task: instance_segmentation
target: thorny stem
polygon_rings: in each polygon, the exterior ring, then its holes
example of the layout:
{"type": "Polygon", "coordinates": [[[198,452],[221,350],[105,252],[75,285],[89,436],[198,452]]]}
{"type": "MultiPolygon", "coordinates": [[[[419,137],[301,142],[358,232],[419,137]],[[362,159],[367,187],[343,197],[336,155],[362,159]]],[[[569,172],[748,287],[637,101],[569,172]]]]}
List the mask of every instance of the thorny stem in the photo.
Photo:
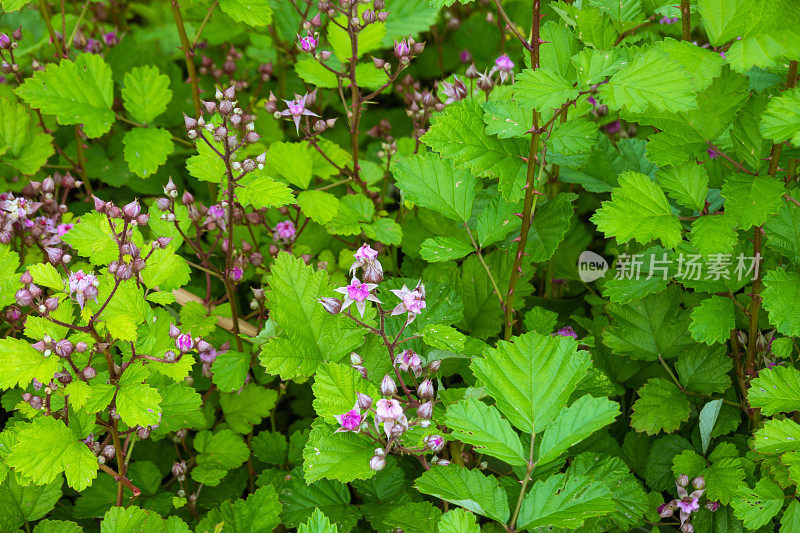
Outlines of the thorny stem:
{"type": "MultiPolygon", "coordinates": [[[[505,304],[505,328],[504,339],[509,340],[512,336],[514,319],[513,310],[514,296],[521,269],[521,263],[531,223],[531,216],[538,193],[534,190],[535,180],[535,166],[534,162],[538,149],[541,132],[537,127],[539,116],[538,112],[533,110],[533,133],[530,142],[522,221],[517,249],[511,274],[505,304]]],[[[533,70],[539,67],[540,29],[540,0],[534,0],[532,8],[532,24],[531,37],[532,47],[529,47],[531,66],[533,70]]],[[[545,161],[542,157],[542,166],[545,161]]]]}
{"type": "Polygon", "coordinates": [[[201,116],[201,108],[199,92],[198,80],[193,58],[194,54],[193,47],[189,41],[186,33],[178,0],[171,0],[171,5],[173,16],[180,40],[182,49],[184,53],[187,70],[191,87],[195,114],[196,118],[201,116]]]}
{"type": "Polygon", "coordinates": [[[352,159],[353,163],[352,177],[359,185],[364,195],[371,199],[370,194],[366,184],[360,177],[359,154],[359,128],[361,113],[361,95],[356,78],[356,69],[358,62],[358,30],[353,26],[352,21],[355,17],[357,21],[358,7],[358,3],[354,3],[348,18],[348,26],[347,30],[350,36],[351,50],[351,55],[349,69],[349,76],[351,87],[351,109],[352,117],[350,123],[350,127],[351,143],[353,155],[352,159]]]}
{"type": "Polygon", "coordinates": [[[680,7],[681,12],[682,30],[682,36],[683,40],[690,41],[691,37],[690,0],[681,0],[680,7]]]}
{"type": "MultiPolygon", "coordinates": [[[[229,143],[226,138],[224,142],[225,150],[225,155],[224,160],[226,168],[228,187],[227,186],[228,208],[227,237],[228,244],[225,254],[225,270],[223,279],[231,309],[231,314],[233,321],[233,332],[236,339],[237,348],[239,352],[243,351],[242,341],[240,337],[238,308],[236,300],[236,291],[230,276],[231,271],[234,246],[233,240],[234,218],[235,203],[234,193],[235,181],[231,166],[231,161],[232,155],[229,143]]],[[[224,124],[227,126],[227,119],[224,124]]]]}

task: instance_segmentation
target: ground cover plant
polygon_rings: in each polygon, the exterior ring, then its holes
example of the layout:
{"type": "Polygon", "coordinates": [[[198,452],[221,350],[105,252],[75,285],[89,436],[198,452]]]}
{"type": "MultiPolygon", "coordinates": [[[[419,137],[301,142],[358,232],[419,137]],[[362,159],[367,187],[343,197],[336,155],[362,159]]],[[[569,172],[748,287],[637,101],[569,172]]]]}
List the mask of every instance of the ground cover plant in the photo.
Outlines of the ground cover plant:
{"type": "Polygon", "coordinates": [[[564,531],[799,532],[800,463],[800,194],[797,183],[800,154],[800,7],[792,0],[324,0],[0,1],[0,532],[437,532],[564,531]]]}

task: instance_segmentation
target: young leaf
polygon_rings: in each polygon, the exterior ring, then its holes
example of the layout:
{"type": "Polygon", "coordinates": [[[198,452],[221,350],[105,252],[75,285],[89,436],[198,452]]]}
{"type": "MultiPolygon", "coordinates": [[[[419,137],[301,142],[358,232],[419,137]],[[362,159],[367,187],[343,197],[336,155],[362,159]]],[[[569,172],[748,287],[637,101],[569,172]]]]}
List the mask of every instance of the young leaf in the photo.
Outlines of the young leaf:
{"type": "Polygon", "coordinates": [[[477,516],[463,508],[457,507],[443,514],[437,525],[437,529],[438,533],[480,533],[480,528],[476,521],[477,516]]]}
{"type": "Polygon", "coordinates": [[[495,477],[485,475],[476,469],[470,469],[454,464],[450,464],[446,466],[434,466],[415,481],[415,487],[421,492],[463,507],[478,514],[485,516],[503,523],[507,521],[510,515],[506,493],[495,477]]]}
{"type": "Polygon", "coordinates": [[[337,423],[334,417],[347,412],[353,409],[357,400],[357,393],[365,394],[377,401],[379,394],[377,387],[364,379],[362,375],[351,366],[338,363],[329,362],[321,365],[316,374],[312,389],[314,394],[313,407],[318,416],[330,423],[337,423]]]}
{"type": "Polygon", "coordinates": [[[148,65],[135,67],[125,74],[121,92],[125,108],[133,119],[144,124],[151,124],[154,119],[165,111],[172,97],[172,92],[169,88],[169,77],[160,73],[157,66],[148,65]]]}
{"type": "Polygon", "coordinates": [[[800,136],[798,132],[800,124],[800,88],[795,88],[784,92],[779,96],[771,98],[762,116],[760,130],[763,136],[777,143],[789,140],[795,146],[800,146],[800,136]]]}
{"type": "Polygon", "coordinates": [[[500,341],[495,348],[487,348],[482,357],[473,359],[470,368],[496,402],[497,407],[503,412],[513,425],[526,432],[535,431],[540,432],[556,417],[583,376],[590,363],[589,352],[578,351],[576,341],[572,338],[552,336],[531,332],[515,338],[512,342],[500,341]]]}
{"type": "Polygon", "coordinates": [[[331,523],[329,519],[325,516],[319,508],[316,508],[307,522],[298,526],[298,533],[340,533],[337,525],[331,523]]]}
{"type": "Polygon", "coordinates": [[[780,412],[791,412],[800,410],[800,371],[791,366],[776,365],[771,368],[761,370],[756,378],[752,380],[747,394],[750,405],[754,408],[760,408],[763,414],[770,416],[780,412]]]}
{"type": "Polygon", "coordinates": [[[734,303],[729,297],[713,296],[702,301],[700,305],[693,309],[691,315],[692,320],[689,329],[694,339],[707,344],[722,343],[729,339],[731,330],[735,328],[734,303]]]}
{"type": "Polygon", "coordinates": [[[212,378],[213,383],[223,392],[232,392],[241,389],[245,382],[246,376],[250,367],[250,355],[232,350],[218,354],[211,367],[213,373],[212,378]]]}
{"type": "Polygon", "coordinates": [[[65,58],[58,63],[49,63],[45,70],[37,71],[16,90],[17,94],[32,107],[39,109],[44,113],[55,115],[60,125],[81,124],[86,135],[90,138],[97,138],[109,131],[116,116],[111,108],[113,101],[113,85],[111,69],[100,54],[83,53],[78,55],[76,62],[65,58]]]}
{"type": "Polygon", "coordinates": [[[157,169],[167,161],[167,157],[171,154],[174,148],[171,134],[167,130],[160,128],[135,128],[128,131],[123,138],[124,150],[124,158],[132,172],[141,177],[146,178],[155,173],[157,169]]]}
{"type": "Polygon", "coordinates": [[[454,436],[462,442],[473,445],[478,451],[497,458],[511,465],[526,465],[527,458],[518,435],[511,426],[501,415],[496,407],[487,405],[471,397],[449,406],[447,410],[446,426],[452,430],[454,436]]]}

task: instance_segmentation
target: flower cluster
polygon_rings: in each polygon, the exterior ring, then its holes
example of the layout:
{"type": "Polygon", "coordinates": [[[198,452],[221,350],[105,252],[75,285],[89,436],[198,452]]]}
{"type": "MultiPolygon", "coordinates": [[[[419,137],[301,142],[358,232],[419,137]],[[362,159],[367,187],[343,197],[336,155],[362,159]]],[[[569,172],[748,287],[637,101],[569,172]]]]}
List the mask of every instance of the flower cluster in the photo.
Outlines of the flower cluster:
{"type": "MultiPolygon", "coordinates": [[[[694,533],[694,527],[691,523],[691,516],[700,509],[700,505],[699,501],[705,491],[705,481],[702,475],[691,480],[692,486],[695,490],[689,493],[686,487],[689,485],[689,478],[685,474],[680,476],[676,480],[676,485],[678,497],[658,507],[658,514],[663,518],[668,518],[673,516],[675,510],[679,510],[680,527],[681,533],[694,533]]],[[[708,501],[705,506],[709,511],[714,512],[718,509],[720,503],[712,501],[708,501]]]]}

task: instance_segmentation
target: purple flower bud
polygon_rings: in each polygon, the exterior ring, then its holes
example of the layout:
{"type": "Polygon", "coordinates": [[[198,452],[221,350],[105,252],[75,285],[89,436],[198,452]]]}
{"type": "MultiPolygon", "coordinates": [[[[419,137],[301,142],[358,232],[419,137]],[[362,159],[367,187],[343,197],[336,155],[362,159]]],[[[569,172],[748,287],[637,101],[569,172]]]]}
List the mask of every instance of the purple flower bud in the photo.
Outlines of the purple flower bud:
{"type": "Polygon", "coordinates": [[[95,210],[99,212],[100,213],[104,213],[107,211],[106,202],[102,200],[95,196],[92,196],[93,201],[95,210]]]}
{"type": "Polygon", "coordinates": [[[83,376],[87,379],[91,379],[95,377],[96,375],[96,371],[93,367],[89,366],[88,366],[84,368],[82,372],[83,376]]]}
{"type": "Polygon", "coordinates": [[[43,399],[38,396],[34,396],[30,399],[29,403],[32,408],[39,410],[43,408],[43,399]]]}
{"type": "Polygon", "coordinates": [[[177,336],[175,343],[176,347],[183,353],[190,351],[194,345],[190,332],[177,336]]]}
{"type": "Polygon", "coordinates": [[[29,271],[26,270],[21,276],[20,278],[20,282],[24,285],[28,285],[33,282],[33,280],[32,276],[29,271]]]}
{"type": "Polygon", "coordinates": [[[578,337],[577,333],[569,326],[565,326],[567,327],[562,328],[557,331],[555,335],[560,336],[570,337],[575,339],[579,338],[578,337]]]}
{"type": "Polygon", "coordinates": [[[176,198],[178,193],[177,188],[174,183],[171,177],[168,180],[168,182],[164,188],[164,193],[168,196],[172,198],[176,198]]]}
{"type": "Polygon", "coordinates": [[[674,510],[666,504],[663,504],[658,507],[657,511],[660,517],[664,518],[668,518],[674,515],[674,510]]]}
{"type": "Polygon", "coordinates": [[[433,405],[431,401],[429,401],[422,404],[417,410],[417,415],[420,419],[427,420],[431,418],[433,413],[433,405]]]}
{"type": "Polygon", "coordinates": [[[22,288],[16,292],[15,297],[17,304],[21,306],[30,306],[33,302],[33,298],[31,292],[27,289],[22,288]]]}
{"type": "Polygon", "coordinates": [[[337,298],[331,297],[326,297],[318,299],[318,300],[323,306],[326,311],[331,314],[338,314],[341,310],[343,302],[337,298]]]}
{"type": "Polygon", "coordinates": [[[425,399],[429,399],[433,397],[434,393],[434,387],[432,382],[428,378],[419,385],[417,391],[420,398],[425,399]]]}
{"type": "Polygon", "coordinates": [[[719,508],[720,507],[720,503],[716,501],[707,501],[705,505],[706,509],[710,511],[711,512],[716,512],[719,508]]]}
{"type": "Polygon", "coordinates": [[[686,474],[682,474],[676,478],[676,484],[682,487],[686,487],[689,483],[689,478],[686,474]]]}
{"type": "Polygon", "coordinates": [[[138,201],[134,200],[123,207],[123,213],[128,220],[131,220],[135,218],[139,215],[141,211],[141,207],[138,201]]]}
{"type": "Polygon", "coordinates": [[[7,322],[13,324],[21,318],[22,314],[18,308],[14,307],[10,307],[4,312],[4,316],[7,322]]]}
{"type": "Polygon", "coordinates": [[[171,472],[173,476],[177,479],[182,481],[185,477],[187,470],[185,463],[182,461],[178,462],[175,462],[172,467],[171,472]]]}
{"type": "Polygon", "coordinates": [[[180,337],[181,332],[179,328],[173,324],[170,324],[169,331],[169,336],[174,339],[176,339],[179,335],[180,337]]]}
{"type": "Polygon", "coordinates": [[[694,527],[691,523],[687,522],[686,522],[681,525],[680,530],[683,533],[694,533],[694,527]]]}
{"type": "Polygon", "coordinates": [[[386,461],[384,456],[380,455],[376,455],[371,458],[370,463],[370,468],[375,471],[379,471],[383,469],[386,465],[386,461]]]}
{"type": "Polygon", "coordinates": [[[437,452],[441,450],[444,446],[445,442],[441,436],[437,435],[429,435],[423,439],[423,440],[428,448],[432,451],[437,452]]]}
{"type": "Polygon", "coordinates": [[[197,120],[193,118],[188,116],[184,113],[183,116],[186,129],[189,131],[196,129],[197,125],[197,120]]]}
{"type": "Polygon", "coordinates": [[[441,364],[441,360],[433,360],[429,365],[429,369],[431,373],[437,373],[440,368],[441,364]]]}
{"type": "Polygon", "coordinates": [[[357,395],[357,405],[361,410],[366,411],[370,409],[373,403],[373,401],[371,397],[365,394],[358,392],[357,395]]]}
{"type": "Polygon", "coordinates": [[[411,49],[407,41],[404,39],[399,41],[395,40],[393,50],[394,55],[399,59],[406,57],[410,54],[411,49]]]}
{"type": "Polygon", "coordinates": [[[229,278],[235,282],[237,282],[241,280],[243,276],[243,269],[237,266],[232,268],[229,272],[229,278]]]}
{"type": "Polygon", "coordinates": [[[698,476],[692,480],[692,484],[695,489],[700,490],[701,490],[705,488],[705,481],[703,476],[698,476]]]}
{"type": "Polygon", "coordinates": [[[148,439],[151,433],[151,432],[150,428],[146,427],[139,426],[136,431],[138,438],[142,440],[148,439]]]}
{"type": "Polygon", "coordinates": [[[60,264],[64,255],[64,251],[58,248],[50,247],[46,247],[45,251],[48,257],[49,262],[56,266],[60,264]]]}
{"type": "Polygon", "coordinates": [[[74,346],[72,342],[66,339],[59,341],[56,345],[55,352],[59,357],[66,358],[70,357],[73,354],[74,346]]]}
{"type": "Polygon", "coordinates": [[[109,444],[103,447],[102,454],[106,459],[112,459],[115,457],[116,451],[114,446],[110,444],[109,444]]]}
{"type": "Polygon", "coordinates": [[[75,348],[79,353],[83,353],[84,352],[88,349],[88,344],[85,342],[81,341],[77,343],[76,342],[75,348]]]}
{"type": "Polygon", "coordinates": [[[4,33],[0,33],[0,49],[8,49],[11,45],[11,40],[8,35],[4,33]]]}
{"type": "Polygon", "coordinates": [[[51,312],[56,310],[57,309],[59,305],[59,301],[58,297],[54,296],[53,296],[46,299],[44,305],[47,310],[51,312]]]}
{"type": "Polygon", "coordinates": [[[385,396],[392,396],[397,393],[397,388],[395,383],[393,379],[387,374],[386,374],[382,380],[380,388],[381,390],[381,394],[385,396]]]}

